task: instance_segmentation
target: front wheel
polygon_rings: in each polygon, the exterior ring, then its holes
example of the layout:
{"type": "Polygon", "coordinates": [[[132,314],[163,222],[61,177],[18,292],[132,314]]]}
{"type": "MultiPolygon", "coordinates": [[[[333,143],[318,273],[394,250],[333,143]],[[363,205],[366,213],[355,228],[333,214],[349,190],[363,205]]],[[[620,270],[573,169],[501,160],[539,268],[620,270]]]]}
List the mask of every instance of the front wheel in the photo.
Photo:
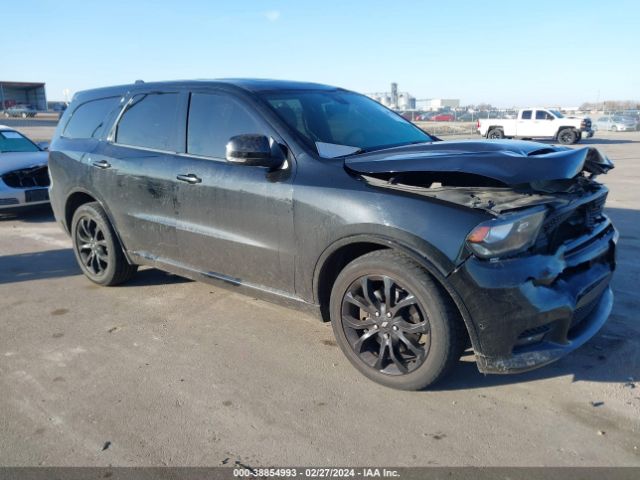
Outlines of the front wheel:
{"type": "Polygon", "coordinates": [[[558,134],[558,142],[564,145],[568,145],[572,144],[576,142],[577,136],[576,131],[570,128],[562,129],[558,134]]]}
{"type": "Polygon", "coordinates": [[[137,270],[137,266],[129,264],[125,257],[118,239],[102,207],[96,202],[91,202],[80,206],[75,212],[73,216],[71,231],[74,254],[79,265],[85,276],[95,283],[106,286],[116,285],[130,279],[137,270]]]}
{"type": "Polygon", "coordinates": [[[358,258],[347,265],[337,278],[332,290],[330,305],[332,327],[338,344],[351,363],[364,375],[382,385],[403,390],[420,390],[441,379],[460,357],[465,345],[464,326],[451,300],[434,281],[424,269],[403,254],[387,250],[373,252],[358,258]]]}

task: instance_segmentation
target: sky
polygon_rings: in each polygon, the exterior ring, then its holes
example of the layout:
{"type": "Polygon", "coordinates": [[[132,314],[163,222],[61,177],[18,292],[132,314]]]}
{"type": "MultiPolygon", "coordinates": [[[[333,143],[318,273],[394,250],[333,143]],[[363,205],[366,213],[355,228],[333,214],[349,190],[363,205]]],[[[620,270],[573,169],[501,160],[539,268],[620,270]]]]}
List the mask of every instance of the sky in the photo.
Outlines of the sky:
{"type": "Polygon", "coordinates": [[[459,98],[463,105],[485,102],[498,106],[538,105],[577,106],[585,101],[640,100],[640,0],[556,0],[418,1],[302,0],[164,1],[10,0],[2,3],[0,80],[46,82],[48,100],[64,100],[64,92],[132,82],[139,78],[147,81],[198,78],[252,77],[311,81],[339,86],[364,93],[387,91],[392,80],[417,98],[459,98]]]}

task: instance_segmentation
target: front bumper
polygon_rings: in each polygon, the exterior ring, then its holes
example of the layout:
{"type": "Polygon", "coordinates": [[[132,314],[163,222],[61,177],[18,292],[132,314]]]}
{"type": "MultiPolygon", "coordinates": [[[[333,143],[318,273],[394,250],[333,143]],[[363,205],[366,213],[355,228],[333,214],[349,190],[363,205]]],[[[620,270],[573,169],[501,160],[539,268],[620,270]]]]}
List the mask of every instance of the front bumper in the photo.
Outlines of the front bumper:
{"type": "Polygon", "coordinates": [[[510,356],[506,357],[485,357],[481,355],[476,355],[478,368],[481,372],[503,374],[525,372],[551,363],[561,358],[581,346],[594,336],[604,324],[610,315],[613,305],[613,291],[607,286],[590,316],[585,319],[580,332],[565,343],[544,342],[540,344],[522,348],[510,356]]]}
{"type": "Polygon", "coordinates": [[[560,248],[554,255],[536,255],[490,262],[471,257],[449,277],[452,285],[461,296],[469,313],[473,331],[471,336],[479,370],[484,373],[514,373],[526,371],[551,363],[579,347],[595,335],[606,321],[612,309],[613,297],[609,284],[615,265],[615,251],[618,233],[607,218],[588,238],[577,239],[560,248]]]}
{"type": "Polygon", "coordinates": [[[24,189],[17,189],[9,187],[0,182],[0,211],[3,211],[28,206],[45,204],[49,203],[48,187],[35,187],[24,189]]]}

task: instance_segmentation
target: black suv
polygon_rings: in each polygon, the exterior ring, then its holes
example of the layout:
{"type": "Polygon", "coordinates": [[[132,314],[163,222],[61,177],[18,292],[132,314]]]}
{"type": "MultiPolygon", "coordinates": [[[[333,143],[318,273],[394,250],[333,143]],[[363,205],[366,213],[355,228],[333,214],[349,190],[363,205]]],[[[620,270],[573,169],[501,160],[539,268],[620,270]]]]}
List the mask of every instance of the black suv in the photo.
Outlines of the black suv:
{"type": "Polygon", "coordinates": [[[82,270],[95,284],[113,285],[127,280],[144,264],[196,279],[230,285],[261,296],[313,310],[332,324],[337,341],[349,360],[369,378],[397,389],[421,389],[439,379],[471,345],[480,371],[490,373],[520,372],[552,362],[590,339],[605,322],[612,308],[611,281],[617,232],[603,212],[607,189],[592,178],[614,166],[594,148],[572,149],[522,141],[440,141],[369,98],[338,88],[316,84],[263,80],[224,80],[144,83],[86,91],[77,94],[61,120],[50,148],[51,198],[56,217],[72,237],[75,255],[82,270]]]}

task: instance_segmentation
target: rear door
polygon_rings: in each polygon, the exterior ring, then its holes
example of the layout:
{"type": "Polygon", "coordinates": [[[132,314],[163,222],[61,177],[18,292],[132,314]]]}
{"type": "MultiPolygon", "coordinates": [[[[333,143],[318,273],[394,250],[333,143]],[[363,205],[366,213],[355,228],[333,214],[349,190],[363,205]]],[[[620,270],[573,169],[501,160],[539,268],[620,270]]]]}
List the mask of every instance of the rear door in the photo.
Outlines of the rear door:
{"type": "Polygon", "coordinates": [[[231,136],[242,134],[263,134],[278,140],[278,135],[248,102],[224,90],[192,91],[190,98],[185,152],[177,163],[179,167],[173,175],[192,179],[178,182],[178,260],[190,268],[215,277],[283,292],[292,293],[294,289],[293,274],[296,248],[293,228],[292,183],[295,166],[293,158],[289,158],[283,168],[271,173],[263,167],[245,166],[228,163],[225,158],[225,147],[231,136]]]}
{"type": "Polygon", "coordinates": [[[516,136],[531,136],[530,130],[531,131],[533,112],[532,110],[522,110],[516,122],[516,136]]]}
{"type": "Polygon", "coordinates": [[[179,148],[178,143],[185,129],[181,120],[186,107],[186,96],[178,91],[142,91],[130,96],[108,138],[92,155],[89,162],[97,187],[108,206],[117,229],[127,250],[136,255],[152,260],[164,260],[173,258],[176,253],[176,222],[177,194],[173,156],[179,148]]]}

